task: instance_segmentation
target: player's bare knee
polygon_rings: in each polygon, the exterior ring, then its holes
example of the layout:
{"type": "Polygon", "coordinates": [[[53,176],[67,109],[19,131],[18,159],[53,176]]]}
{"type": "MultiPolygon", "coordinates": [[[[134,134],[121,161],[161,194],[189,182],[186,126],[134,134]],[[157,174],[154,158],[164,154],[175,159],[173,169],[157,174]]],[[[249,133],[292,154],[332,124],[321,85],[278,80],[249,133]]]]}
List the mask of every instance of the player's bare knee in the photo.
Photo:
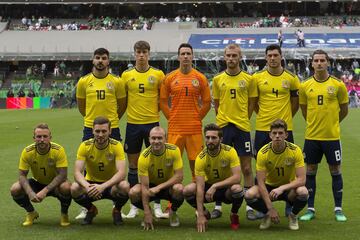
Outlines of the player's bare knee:
{"type": "Polygon", "coordinates": [[[129,197],[132,201],[138,199],[142,198],[141,197],[141,189],[140,184],[136,184],[136,185],[132,187],[129,191],[129,197]]]}
{"type": "Polygon", "coordinates": [[[11,186],[10,191],[11,195],[13,196],[17,196],[23,193],[24,192],[19,182],[16,182],[11,186]]]}
{"type": "Polygon", "coordinates": [[[61,194],[70,195],[71,193],[71,186],[72,184],[68,181],[63,182],[62,185],[61,183],[59,187],[59,191],[61,194]]]}
{"type": "Polygon", "coordinates": [[[252,187],[246,191],[244,196],[246,200],[247,199],[253,199],[258,197],[259,193],[258,188],[257,186],[254,186],[252,187]]]}
{"type": "Polygon", "coordinates": [[[230,189],[231,191],[231,193],[235,193],[243,191],[242,190],[242,188],[240,184],[236,184],[232,185],[230,189]]]}
{"type": "Polygon", "coordinates": [[[341,174],[341,166],[339,165],[329,165],[329,168],[331,175],[337,175],[341,174]]]}
{"type": "Polygon", "coordinates": [[[311,175],[316,175],[317,173],[318,165],[316,164],[307,164],[306,169],[306,174],[311,175]]]}
{"type": "Polygon", "coordinates": [[[121,192],[125,192],[128,193],[130,189],[130,185],[129,182],[128,182],[124,180],[125,181],[121,181],[118,185],[118,187],[121,192]]]}
{"type": "Polygon", "coordinates": [[[172,188],[173,193],[177,195],[181,194],[182,195],[184,188],[182,184],[175,184],[172,188]]]}
{"type": "Polygon", "coordinates": [[[195,183],[192,183],[188,184],[188,185],[184,187],[183,192],[184,197],[188,197],[194,195],[196,191],[196,185],[195,183]]]}
{"type": "Polygon", "coordinates": [[[71,186],[70,190],[71,192],[71,196],[74,198],[78,197],[81,193],[81,187],[78,183],[74,182],[71,186]]]}
{"type": "Polygon", "coordinates": [[[308,195],[308,191],[306,187],[302,186],[303,187],[298,187],[296,190],[296,195],[299,196],[307,197],[308,195]]]}

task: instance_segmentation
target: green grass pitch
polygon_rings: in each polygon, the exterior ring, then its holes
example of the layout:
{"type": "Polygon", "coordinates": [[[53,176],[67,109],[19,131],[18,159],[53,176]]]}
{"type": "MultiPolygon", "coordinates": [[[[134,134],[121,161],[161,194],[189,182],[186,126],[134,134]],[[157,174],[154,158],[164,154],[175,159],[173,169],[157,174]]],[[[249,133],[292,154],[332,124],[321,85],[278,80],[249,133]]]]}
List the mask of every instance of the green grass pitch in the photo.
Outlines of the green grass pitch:
{"type": "MultiPolygon", "coordinates": [[[[342,131],[344,194],[343,209],[349,220],[345,223],[336,223],[334,217],[331,184],[331,178],[325,161],[320,165],[317,180],[317,192],[315,205],[317,212],[316,219],[311,222],[300,222],[300,230],[296,232],[287,229],[288,220],[284,217],[281,218],[281,223],[272,227],[266,231],[258,230],[259,221],[249,221],[245,219],[245,203],[239,211],[241,228],[236,232],[231,230],[229,226],[229,206],[223,206],[223,217],[209,222],[209,227],[206,233],[200,234],[196,232],[194,210],[185,202],[179,210],[181,224],[180,228],[169,228],[167,219],[155,222],[155,230],[151,232],[142,231],[140,224],[142,213],[136,219],[126,220],[124,225],[120,227],[113,226],[111,216],[112,202],[105,200],[96,202],[100,214],[95,218],[92,226],[82,226],[74,220],[80,208],[74,201],[71,206],[69,213],[72,223],[70,227],[64,228],[59,227],[60,207],[56,199],[48,198],[41,204],[34,204],[41,216],[32,227],[25,228],[20,225],[24,219],[25,211],[16,205],[11,198],[9,191],[10,185],[18,179],[18,163],[21,150],[32,142],[32,132],[34,125],[40,122],[47,122],[52,130],[53,141],[65,146],[69,161],[69,179],[73,182],[73,166],[82,134],[82,119],[76,109],[53,109],[49,110],[0,110],[0,147],[0,161],[1,165],[0,184],[0,239],[130,239],[249,239],[360,239],[360,193],[359,180],[360,159],[359,154],[360,140],[360,113],[358,109],[350,110],[349,115],[341,125],[342,131]]],[[[298,112],[295,118],[294,129],[296,144],[303,146],[304,131],[304,121],[298,112]]],[[[184,185],[190,182],[190,171],[185,157],[185,176],[184,185]]],[[[203,123],[214,122],[214,113],[212,109],[203,123]]],[[[282,216],[284,211],[284,203],[277,203],[276,206],[282,216]]],[[[125,132],[125,121],[123,118],[120,123],[122,136],[125,132]]],[[[166,127],[166,121],[162,120],[162,126],[166,127]]],[[[125,205],[125,213],[130,206],[125,205]]]]}

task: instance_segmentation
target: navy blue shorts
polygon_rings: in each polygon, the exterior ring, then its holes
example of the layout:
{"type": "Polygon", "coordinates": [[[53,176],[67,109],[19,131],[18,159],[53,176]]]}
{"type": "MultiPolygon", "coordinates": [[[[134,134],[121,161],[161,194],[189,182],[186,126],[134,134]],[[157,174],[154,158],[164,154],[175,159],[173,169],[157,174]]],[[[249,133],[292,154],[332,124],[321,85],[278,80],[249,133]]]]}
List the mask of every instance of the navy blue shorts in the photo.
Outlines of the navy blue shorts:
{"type": "MultiPolygon", "coordinates": [[[[29,181],[29,184],[30,186],[35,193],[37,193],[41,191],[41,190],[47,186],[46,184],[42,184],[38,182],[38,181],[32,178],[27,180],[29,181]]],[[[57,196],[54,191],[53,189],[52,191],[51,191],[46,195],[49,196],[57,197],[57,196]]]]}
{"type": "MultiPolygon", "coordinates": [[[[111,190],[112,186],[108,187],[102,192],[102,195],[100,199],[94,200],[93,198],[93,201],[95,201],[103,199],[109,199],[114,201],[116,200],[111,194],[111,190]]],[[[99,185],[103,183],[101,182],[89,181],[87,180],[88,183],[93,184],[99,184],[99,185]]]]}
{"type": "MultiPolygon", "coordinates": [[[[171,201],[172,199],[170,189],[172,188],[170,187],[168,188],[166,188],[159,191],[161,192],[158,192],[155,196],[151,197],[150,196],[149,202],[153,202],[152,201],[160,199],[165,200],[171,201]]],[[[149,185],[149,189],[150,188],[157,186],[156,184],[150,183],[149,185]]]]}
{"type": "Polygon", "coordinates": [[[327,141],[317,140],[305,140],[303,151],[304,153],[304,159],[307,164],[317,164],[321,162],[323,155],[325,155],[328,164],[331,165],[340,165],[342,160],[342,153],[341,144],[340,140],[327,141]]]}
{"type": "Polygon", "coordinates": [[[234,147],[234,148],[237,152],[238,156],[250,156],[252,155],[252,151],[251,142],[250,132],[246,132],[241,130],[234,125],[233,123],[229,123],[229,124],[222,128],[223,132],[223,143],[234,147]]]}
{"type": "Polygon", "coordinates": [[[150,130],[156,126],[160,126],[158,122],[154,123],[144,124],[135,124],[127,123],[126,132],[125,143],[124,148],[125,152],[131,154],[140,153],[142,148],[143,142],[144,142],[146,147],[150,146],[149,140],[149,136],[150,130]]]}
{"type": "MultiPolygon", "coordinates": [[[[279,195],[276,201],[285,201],[290,203],[288,199],[288,197],[289,191],[285,191],[280,195],[279,195]]],[[[270,186],[272,185],[265,184],[266,186],[266,188],[269,194],[273,189],[275,189],[279,187],[277,186],[270,186]]]]}
{"type": "MultiPolygon", "coordinates": [[[[270,142],[271,142],[271,140],[269,136],[269,131],[256,131],[255,134],[255,141],[254,145],[255,149],[255,156],[257,153],[262,147],[270,142]]],[[[288,131],[288,136],[286,140],[289,142],[294,143],[293,133],[292,131],[288,131]]]]}
{"type": "MultiPolygon", "coordinates": [[[[222,202],[227,204],[231,204],[232,202],[232,200],[226,198],[226,191],[230,188],[220,188],[222,189],[217,189],[213,196],[213,201],[216,202],[222,202]]],[[[204,197],[204,203],[209,203],[206,199],[205,195],[208,190],[208,189],[213,185],[205,182],[204,197]]]]}
{"type": "MultiPolygon", "coordinates": [[[[94,138],[93,131],[93,129],[88,127],[86,127],[84,126],[83,132],[83,136],[82,141],[88,140],[89,139],[94,138]]],[[[112,138],[121,142],[122,140],[119,128],[112,128],[111,131],[110,138],[112,138]]]]}

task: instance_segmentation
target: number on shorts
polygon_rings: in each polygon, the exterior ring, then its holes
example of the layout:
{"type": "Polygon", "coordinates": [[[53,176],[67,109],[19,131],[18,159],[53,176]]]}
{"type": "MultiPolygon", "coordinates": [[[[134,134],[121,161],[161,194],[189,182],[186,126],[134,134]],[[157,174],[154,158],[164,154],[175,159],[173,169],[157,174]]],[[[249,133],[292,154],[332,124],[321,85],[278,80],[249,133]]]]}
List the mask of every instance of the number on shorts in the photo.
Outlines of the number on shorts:
{"type": "Polygon", "coordinates": [[[337,162],[341,161],[341,154],[340,150],[336,150],[334,153],[335,153],[335,158],[337,162]]]}
{"type": "Polygon", "coordinates": [[[246,141],[248,142],[245,142],[245,151],[247,152],[251,152],[251,145],[250,141],[246,141]]]}

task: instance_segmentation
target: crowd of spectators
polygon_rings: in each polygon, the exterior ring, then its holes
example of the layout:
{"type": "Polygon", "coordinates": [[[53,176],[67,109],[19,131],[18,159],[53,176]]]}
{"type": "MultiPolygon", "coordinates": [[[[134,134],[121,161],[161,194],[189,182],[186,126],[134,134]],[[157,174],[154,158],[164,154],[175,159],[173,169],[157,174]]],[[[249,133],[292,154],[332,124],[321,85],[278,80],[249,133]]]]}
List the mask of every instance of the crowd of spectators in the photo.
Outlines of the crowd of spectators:
{"type": "Polygon", "coordinates": [[[281,14],[281,16],[277,17],[269,15],[265,17],[259,18],[246,18],[246,21],[241,18],[220,19],[206,19],[206,17],[201,18],[198,23],[198,27],[203,28],[247,28],[245,27],[254,28],[281,27],[313,27],[326,26],[334,28],[341,28],[345,26],[360,26],[360,16],[319,16],[314,16],[310,17],[304,16],[297,16],[291,17],[287,15],[281,14]]]}
{"type": "Polygon", "coordinates": [[[34,15],[31,18],[23,17],[20,22],[16,22],[9,25],[9,30],[20,30],[43,31],[49,31],[53,30],[62,31],[95,30],[150,30],[153,24],[157,19],[154,17],[147,19],[140,15],[137,19],[130,19],[123,17],[122,18],[116,17],[105,16],[95,17],[91,14],[87,19],[68,20],[64,19],[56,19],[54,22],[49,18],[45,16],[41,16],[37,19],[34,15]]]}

